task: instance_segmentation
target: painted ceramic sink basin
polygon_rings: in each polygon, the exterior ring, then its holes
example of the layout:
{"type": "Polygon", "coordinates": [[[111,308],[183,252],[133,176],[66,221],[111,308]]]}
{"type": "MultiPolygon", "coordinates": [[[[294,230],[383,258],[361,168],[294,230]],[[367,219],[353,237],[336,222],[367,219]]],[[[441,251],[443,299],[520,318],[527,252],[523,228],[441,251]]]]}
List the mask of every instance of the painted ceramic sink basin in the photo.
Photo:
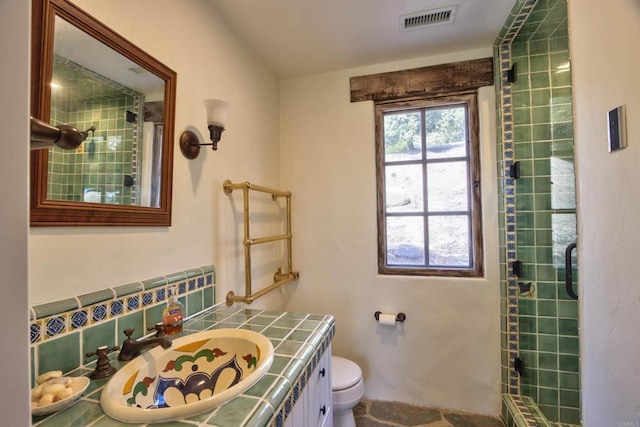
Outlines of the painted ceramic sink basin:
{"type": "Polygon", "coordinates": [[[267,372],[273,361],[274,347],[266,337],[256,332],[239,329],[217,329],[193,334],[173,340],[172,347],[166,350],[156,347],[129,362],[110,379],[101,393],[101,405],[105,413],[115,419],[129,423],[157,423],[189,417],[211,410],[228,401],[253,385],[267,372]]]}

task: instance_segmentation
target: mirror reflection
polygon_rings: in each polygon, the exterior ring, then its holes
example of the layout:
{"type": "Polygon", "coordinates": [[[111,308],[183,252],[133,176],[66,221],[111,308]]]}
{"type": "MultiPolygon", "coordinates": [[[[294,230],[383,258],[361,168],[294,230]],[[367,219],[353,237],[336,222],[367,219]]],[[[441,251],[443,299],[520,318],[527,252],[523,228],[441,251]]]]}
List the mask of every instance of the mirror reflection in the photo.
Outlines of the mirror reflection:
{"type": "Polygon", "coordinates": [[[47,199],[51,200],[156,207],[160,207],[160,198],[164,97],[165,81],[69,23],[56,15],[51,87],[50,124],[70,124],[80,129],[96,128],[76,150],[65,150],[55,147],[50,149],[48,159],[47,199]]]}

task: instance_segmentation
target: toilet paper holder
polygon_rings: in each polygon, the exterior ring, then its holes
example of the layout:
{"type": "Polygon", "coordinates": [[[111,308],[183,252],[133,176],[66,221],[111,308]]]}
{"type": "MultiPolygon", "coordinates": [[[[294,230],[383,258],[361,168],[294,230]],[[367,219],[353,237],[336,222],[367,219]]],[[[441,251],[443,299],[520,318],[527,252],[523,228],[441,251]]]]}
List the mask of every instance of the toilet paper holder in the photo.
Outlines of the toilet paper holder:
{"type": "MultiPolygon", "coordinates": [[[[400,322],[404,322],[406,319],[406,315],[403,313],[401,312],[396,314],[396,321],[400,322]]],[[[381,311],[376,311],[374,314],[375,319],[379,322],[379,318],[382,313],[381,311]]]]}

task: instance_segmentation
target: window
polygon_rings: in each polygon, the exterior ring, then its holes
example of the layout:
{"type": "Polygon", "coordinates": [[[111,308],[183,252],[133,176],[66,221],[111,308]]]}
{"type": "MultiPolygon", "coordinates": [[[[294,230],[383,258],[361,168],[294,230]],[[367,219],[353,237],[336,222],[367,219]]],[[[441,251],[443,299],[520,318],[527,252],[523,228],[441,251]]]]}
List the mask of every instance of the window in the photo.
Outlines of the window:
{"type": "Polygon", "coordinates": [[[378,216],[378,256],[379,272],[385,274],[474,277],[483,275],[479,146],[478,134],[477,101],[475,93],[405,101],[378,102],[375,107],[376,123],[376,145],[378,216]]]}

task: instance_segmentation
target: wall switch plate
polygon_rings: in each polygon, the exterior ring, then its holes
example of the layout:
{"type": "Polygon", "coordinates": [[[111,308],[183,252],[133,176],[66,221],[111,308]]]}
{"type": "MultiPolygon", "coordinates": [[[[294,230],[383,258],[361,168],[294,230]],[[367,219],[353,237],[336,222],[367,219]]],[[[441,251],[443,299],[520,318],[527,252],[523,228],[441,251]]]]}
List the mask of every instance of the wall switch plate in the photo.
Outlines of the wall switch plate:
{"type": "Polygon", "coordinates": [[[626,134],[626,121],[624,104],[608,112],[608,117],[609,153],[627,147],[626,134]]]}

